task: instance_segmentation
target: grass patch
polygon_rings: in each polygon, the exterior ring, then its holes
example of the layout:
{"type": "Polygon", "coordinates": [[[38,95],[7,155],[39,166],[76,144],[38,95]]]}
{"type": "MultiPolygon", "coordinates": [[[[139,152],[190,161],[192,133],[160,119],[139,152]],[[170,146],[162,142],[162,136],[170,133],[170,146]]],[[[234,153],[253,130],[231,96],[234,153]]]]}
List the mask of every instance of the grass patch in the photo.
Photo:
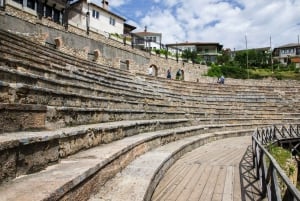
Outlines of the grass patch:
{"type": "Polygon", "coordinates": [[[292,158],[292,153],[290,151],[278,146],[274,146],[272,144],[269,148],[269,152],[274,158],[278,163],[282,169],[287,170],[288,170],[287,175],[289,176],[294,173],[293,168],[289,168],[287,169],[286,167],[289,162],[292,158]]]}

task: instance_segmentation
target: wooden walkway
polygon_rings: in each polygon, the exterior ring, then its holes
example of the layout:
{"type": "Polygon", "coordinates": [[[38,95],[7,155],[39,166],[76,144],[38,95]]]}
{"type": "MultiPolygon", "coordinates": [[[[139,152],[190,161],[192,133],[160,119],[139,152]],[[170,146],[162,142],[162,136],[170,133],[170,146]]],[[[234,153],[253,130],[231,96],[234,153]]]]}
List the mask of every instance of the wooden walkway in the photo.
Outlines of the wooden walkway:
{"type": "Polygon", "coordinates": [[[225,201],[255,201],[260,200],[258,184],[255,180],[252,166],[251,137],[239,137],[235,138],[230,138],[209,143],[185,155],[174,164],[168,171],[157,187],[152,198],[153,201],[225,201]]]}

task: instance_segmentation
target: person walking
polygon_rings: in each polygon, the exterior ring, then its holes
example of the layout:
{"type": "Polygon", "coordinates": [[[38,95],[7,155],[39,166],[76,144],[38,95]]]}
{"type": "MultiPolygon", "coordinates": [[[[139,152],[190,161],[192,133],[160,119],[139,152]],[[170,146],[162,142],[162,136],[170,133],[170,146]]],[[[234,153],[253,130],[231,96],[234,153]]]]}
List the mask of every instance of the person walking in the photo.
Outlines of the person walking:
{"type": "Polygon", "coordinates": [[[181,76],[181,69],[178,69],[178,70],[176,74],[176,80],[180,80],[181,76]]]}
{"type": "Polygon", "coordinates": [[[171,72],[169,68],[167,71],[167,79],[171,79],[171,72]]]}

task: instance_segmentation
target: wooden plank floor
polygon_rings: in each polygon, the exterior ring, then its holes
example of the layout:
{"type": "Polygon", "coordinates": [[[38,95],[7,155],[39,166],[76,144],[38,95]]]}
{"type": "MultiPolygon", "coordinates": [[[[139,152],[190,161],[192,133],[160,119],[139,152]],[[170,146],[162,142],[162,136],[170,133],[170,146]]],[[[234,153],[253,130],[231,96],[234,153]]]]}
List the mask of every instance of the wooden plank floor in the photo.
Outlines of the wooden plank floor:
{"type": "Polygon", "coordinates": [[[252,167],[251,137],[239,137],[220,140],[207,144],[185,155],[174,164],[168,171],[157,187],[152,198],[153,201],[213,201],[255,201],[260,200],[258,184],[255,179],[252,167]]]}

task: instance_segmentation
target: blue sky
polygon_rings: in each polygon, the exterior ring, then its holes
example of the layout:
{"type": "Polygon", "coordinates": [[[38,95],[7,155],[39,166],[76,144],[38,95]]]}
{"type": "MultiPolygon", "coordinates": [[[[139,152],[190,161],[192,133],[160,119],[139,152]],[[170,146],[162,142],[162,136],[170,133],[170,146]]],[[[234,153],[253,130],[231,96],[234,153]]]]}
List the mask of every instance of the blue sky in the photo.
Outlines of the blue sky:
{"type": "Polygon", "coordinates": [[[300,32],[300,0],[109,0],[110,10],[124,17],[128,23],[137,27],[137,31],[143,31],[145,26],[152,32],[160,32],[163,36],[163,43],[187,42],[218,42],[224,45],[225,48],[238,49],[245,49],[245,36],[247,36],[248,47],[250,48],[270,46],[270,35],[272,40],[272,48],[289,43],[297,43],[300,32]]]}

